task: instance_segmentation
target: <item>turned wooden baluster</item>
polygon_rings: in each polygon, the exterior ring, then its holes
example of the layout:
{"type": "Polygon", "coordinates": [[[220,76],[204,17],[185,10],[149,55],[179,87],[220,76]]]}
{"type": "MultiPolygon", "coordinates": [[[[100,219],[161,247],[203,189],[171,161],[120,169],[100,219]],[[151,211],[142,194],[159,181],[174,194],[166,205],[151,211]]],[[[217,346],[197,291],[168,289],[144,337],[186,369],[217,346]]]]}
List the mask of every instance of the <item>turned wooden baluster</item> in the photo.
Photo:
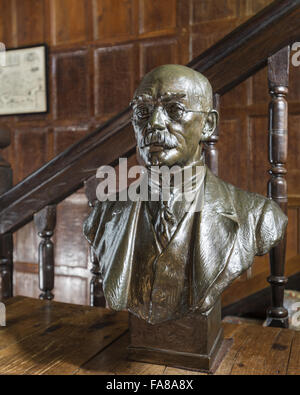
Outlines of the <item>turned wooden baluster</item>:
{"type": "MultiPolygon", "coordinates": [[[[268,63],[268,71],[269,89],[272,100],[269,106],[269,159],[271,166],[269,173],[271,177],[268,183],[268,197],[277,202],[283,211],[287,214],[287,184],[285,176],[287,172],[285,167],[287,159],[288,141],[288,105],[286,100],[286,96],[288,92],[289,72],[289,46],[281,50],[277,53],[269,58],[268,63]]],[[[270,252],[270,262],[271,274],[268,278],[268,282],[271,284],[272,300],[271,306],[267,311],[267,326],[288,328],[288,312],[283,306],[285,284],[287,283],[287,279],[284,275],[286,244],[286,235],[284,240],[270,252]]]]}
{"type": "MultiPolygon", "coordinates": [[[[90,306],[106,307],[106,302],[103,291],[103,286],[102,279],[99,262],[93,250],[93,248],[89,247],[90,255],[90,260],[92,264],[92,270],[91,268],[92,278],[90,284],[90,306]]],[[[85,182],[85,192],[89,203],[89,207],[93,208],[97,200],[96,196],[97,178],[93,177],[85,182]]]]}
{"type": "Polygon", "coordinates": [[[52,235],[53,235],[56,223],[56,205],[49,205],[34,215],[34,220],[36,227],[38,231],[38,235],[43,239],[39,245],[38,262],[39,260],[39,287],[42,292],[39,297],[44,300],[50,300],[54,298],[54,296],[51,291],[53,290],[54,286],[54,246],[51,240],[52,235]]]}
{"type": "MultiPolygon", "coordinates": [[[[0,301],[5,299],[13,296],[13,239],[11,233],[7,233],[7,234],[0,236],[0,301]]],[[[0,194],[5,192],[12,188],[12,170],[10,164],[6,161],[0,155],[0,194]]],[[[1,126],[0,129],[0,149],[4,149],[10,145],[10,132],[8,128],[1,126]]]]}
{"type": "MultiPolygon", "coordinates": [[[[219,137],[219,128],[218,125],[215,131],[208,141],[206,141],[204,145],[205,157],[205,162],[211,171],[216,175],[218,175],[218,153],[217,144],[219,137]]],[[[220,96],[216,93],[214,96],[214,109],[218,111],[219,113],[220,103],[220,96]]]]}

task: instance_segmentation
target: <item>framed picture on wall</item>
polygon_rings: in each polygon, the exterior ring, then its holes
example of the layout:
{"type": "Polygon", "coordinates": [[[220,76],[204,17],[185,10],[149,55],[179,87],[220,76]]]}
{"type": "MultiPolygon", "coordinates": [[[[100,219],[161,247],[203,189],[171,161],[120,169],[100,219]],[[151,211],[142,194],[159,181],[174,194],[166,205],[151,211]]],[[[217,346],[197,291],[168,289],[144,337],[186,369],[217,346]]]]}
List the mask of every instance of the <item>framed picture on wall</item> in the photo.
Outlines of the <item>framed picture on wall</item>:
{"type": "Polygon", "coordinates": [[[45,44],[29,47],[25,47],[14,49],[1,50],[0,75],[0,116],[22,114],[47,113],[48,109],[47,86],[47,48],[45,44]]]}

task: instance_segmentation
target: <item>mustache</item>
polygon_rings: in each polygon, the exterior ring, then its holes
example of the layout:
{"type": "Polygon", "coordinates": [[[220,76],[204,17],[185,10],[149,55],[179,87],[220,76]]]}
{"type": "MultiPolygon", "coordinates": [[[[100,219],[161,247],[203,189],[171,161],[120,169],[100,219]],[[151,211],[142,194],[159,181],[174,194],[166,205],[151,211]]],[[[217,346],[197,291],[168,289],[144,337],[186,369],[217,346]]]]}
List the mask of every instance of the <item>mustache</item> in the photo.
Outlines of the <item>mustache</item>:
{"type": "Polygon", "coordinates": [[[146,136],[142,136],[140,140],[140,147],[143,148],[152,144],[157,144],[161,145],[165,148],[170,149],[178,147],[178,141],[176,137],[167,130],[151,130],[144,135],[146,136]]]}

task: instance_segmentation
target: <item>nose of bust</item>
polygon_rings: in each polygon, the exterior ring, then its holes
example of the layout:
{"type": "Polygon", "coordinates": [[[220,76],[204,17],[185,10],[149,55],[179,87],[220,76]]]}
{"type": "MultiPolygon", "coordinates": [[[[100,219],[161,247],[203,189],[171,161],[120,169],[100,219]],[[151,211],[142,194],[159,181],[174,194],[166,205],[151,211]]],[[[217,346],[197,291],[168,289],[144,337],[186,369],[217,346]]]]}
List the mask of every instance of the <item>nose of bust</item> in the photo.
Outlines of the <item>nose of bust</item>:
{"type": "Polygon", "coordinates": [[[166,126],[165,121],[166,121],[165,116],[165,115],[162,108],[161,107],[157,107],[153,112],[149,120],[149,125],[151,129],[162,130],[164,130],[166,126]]]}

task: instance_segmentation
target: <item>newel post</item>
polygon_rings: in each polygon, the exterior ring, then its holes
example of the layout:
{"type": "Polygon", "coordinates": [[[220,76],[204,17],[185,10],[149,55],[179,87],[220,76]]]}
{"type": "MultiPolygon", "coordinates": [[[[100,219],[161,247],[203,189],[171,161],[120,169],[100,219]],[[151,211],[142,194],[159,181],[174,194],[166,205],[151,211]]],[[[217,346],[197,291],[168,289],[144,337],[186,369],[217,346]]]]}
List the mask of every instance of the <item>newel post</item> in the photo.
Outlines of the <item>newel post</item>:
{"type": "MultiPolygon", "coordinates": [[[[286,174],[287,172],[286,167],[288,147],[288,106],[286,98],[288,93],[289,73],[289,56],[290,52],[289,47],[285,47],[268,59],[268,73],[269,91],[272,99],[269,106],[269,159],[271,166],[270,173],[270,179],[268,183],[268,197],[273,199],[287,215],[287,204],[288,200],[286,174]]],[[[272,300],[271,306],[267,311],[267,326],[288,328],[288,312],[283,306],[285,284],[287,283],[287,279],[284,275],[286,244],[286,235],[284,240],[270,252],[270,262],[271,274],[268,278],[268,282],[271,284],[272,300]]]]}
{"type": "MultiPolygon", "coordinates": [[[[9,233],[0,236],[0,301],[5,299],[13,296],[13,239],[11,233],[9,233]]],[[[0,195],[12,188],[12,170],[10,164],[2,158],[0,154],[0,195]]],[[[10,130],[6,127],[0,125],[0,149],[4,149],[10,145],[10,130]]]]}

